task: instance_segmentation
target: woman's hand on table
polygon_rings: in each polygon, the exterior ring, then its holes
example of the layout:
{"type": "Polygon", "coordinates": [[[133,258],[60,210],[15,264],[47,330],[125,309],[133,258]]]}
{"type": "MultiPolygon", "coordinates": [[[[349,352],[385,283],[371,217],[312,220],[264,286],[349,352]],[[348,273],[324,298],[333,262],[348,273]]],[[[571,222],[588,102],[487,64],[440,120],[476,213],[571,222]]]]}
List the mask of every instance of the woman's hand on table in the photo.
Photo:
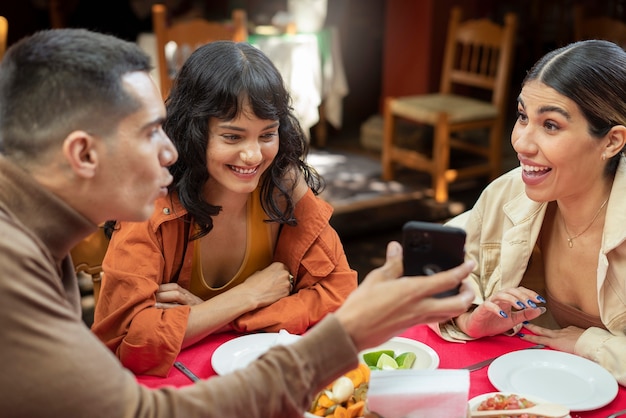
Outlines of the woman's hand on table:
{"type": "Polygon", "coordinates": [[[455,322],[461,331],[474,338],[497,335],[508,331],[521,323],[535,319],[547,310],[543,307],[537,306],[545,301],[535,291],[522,287],[504,289],[494,294],[473,310],[460,315],[455,322]]]}
{"type": "Polygon", "coordinates": [[[521,337],[525,340],[531,342],[545,345],[553,349],[573,354],[576,343],[585,330],[577,327],[571,326],[561,329],[553,330],[532,324],[525,324],[524,327],[536,335],[525,334],[521,337]]]}
{"type": "Polygon", "coordinates": [[[468,261],[453,269],[430,276],[418,277],[401,277],[403,272],[402,257],[402,246],[397,242],[390,242],[387,248],[387,257],[384,265],[370,272],[354,292],[352,292],[335,314],[350,336],[359,351],[382,343],[408,328],[417,324],[446,321],[468,310],[474,298],[474,293],[470,286],[463,282],[475,266],[474,261],[468,261]],[[434,298],[435,294],[455,287],[462,284],[458,295],[444,298],[434,298]]]}
{"type": "MultiPolygon", "coordinates": [[[[251,301],[257,307],[261,307],[269,305],[280,299],[289,295],[293,289],[290,280],[290,274],[286,267],[283,263],[273,262],[270,266],[251,275],[246,281],[228,291],[239,293],[241,297],[251,301]]],[[[166,309],[184,305],[194,306],[203,302],[203,300],[186,289],[183,288],[176,283],[166,283],[160,285],[156,293],[156,308],[166,309]]]]}

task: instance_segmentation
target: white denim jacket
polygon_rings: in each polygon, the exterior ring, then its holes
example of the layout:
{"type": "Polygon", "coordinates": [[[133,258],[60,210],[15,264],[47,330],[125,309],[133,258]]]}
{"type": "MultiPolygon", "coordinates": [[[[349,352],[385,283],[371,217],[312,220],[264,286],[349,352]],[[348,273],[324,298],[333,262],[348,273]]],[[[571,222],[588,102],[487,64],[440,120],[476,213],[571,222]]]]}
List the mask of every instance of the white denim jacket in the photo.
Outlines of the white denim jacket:
{"type": "MultiPolygon", "coordinates": [[[[517,287],[523,279],[538,238],[548,204],[531,201],[525,193],[525,187],[521,177],[521,169],[518,167],[500,177],[487,186],[472,209],[451,220],[448,224],[461,227],[467,231],[466,258],[476,260],[476,267],[471,276],[476,294],[475,304],[479,304],[502,288],[517,287]]],[[[597,276],[597,298],[601,319],[607,330],[594,327],[588,328],[579,339],[575,346],[575,353],[598,363],[610,371],[621,385],[626,385],[626,158],[622,156],[614,181],[608,203],[601,247],[598,257],[597,276]]],[[[458,330],[451,322],[430,326],[445,340],[460,342],[473,339],[458,330]]]]}

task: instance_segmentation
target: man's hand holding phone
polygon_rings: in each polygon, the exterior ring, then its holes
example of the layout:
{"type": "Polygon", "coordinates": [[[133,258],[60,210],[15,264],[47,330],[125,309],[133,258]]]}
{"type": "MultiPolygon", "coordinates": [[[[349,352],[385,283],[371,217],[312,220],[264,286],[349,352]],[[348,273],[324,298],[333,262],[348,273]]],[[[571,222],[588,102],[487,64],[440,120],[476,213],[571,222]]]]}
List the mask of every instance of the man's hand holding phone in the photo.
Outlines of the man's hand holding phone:
{"type": "MultiPolygon", "coordinates": [[[[458,266],[464,262],[464,250],[466,234],[463,229],[430,222],[410,221],[405,223],[402,229],[403,263],[405,276],[421,276],[432,275],[458,266]]],[[[459,286],[436,295],[435,297],[441,298],[458,294],[459,286]]]]}

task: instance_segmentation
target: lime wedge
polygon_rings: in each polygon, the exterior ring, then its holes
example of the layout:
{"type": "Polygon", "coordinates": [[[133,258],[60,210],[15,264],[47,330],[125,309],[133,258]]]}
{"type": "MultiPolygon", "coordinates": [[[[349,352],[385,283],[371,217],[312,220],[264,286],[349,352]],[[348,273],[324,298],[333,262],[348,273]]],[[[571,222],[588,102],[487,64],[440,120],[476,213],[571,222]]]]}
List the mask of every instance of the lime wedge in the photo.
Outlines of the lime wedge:
{"type": "Polygon", "coordinates": [[[377,362],[376,367],[377,367],[382,370],[391,370],[398,369],[398,365],[395,359],[391,356],[385,353],[382,353],[379,358],[377,362]]]}
{"type": "Polygon", "coordinates": [[[412,367],[415,362],[416,358],[416,354],[413,352],[405,352],[396,357],[395,360],[397,364],[399,369],[408,369],[412,368],[412,367]]]}
{"type": "Polygon", "coordinates": [[[368,352],[363,354],[363,359],[366,365],[370,366],[371,367],[376,367],[378,361],[382,354],[386,354],[391,357],[393,358],[394,356],[394,351],[392,350],[378,350],[380,351],[376,351],[368,352]]]}

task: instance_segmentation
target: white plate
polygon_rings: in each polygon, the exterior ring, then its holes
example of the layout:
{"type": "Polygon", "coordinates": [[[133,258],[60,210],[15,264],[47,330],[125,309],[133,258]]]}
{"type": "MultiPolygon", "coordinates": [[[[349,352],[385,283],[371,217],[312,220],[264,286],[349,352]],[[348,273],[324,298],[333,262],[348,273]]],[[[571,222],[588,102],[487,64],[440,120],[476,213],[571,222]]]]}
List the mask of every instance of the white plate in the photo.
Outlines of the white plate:
{"type": "Polygon", "coordinates": [[[440,359],[436,352],[429,346],[418,341],[402,337],[393,337],[393,338],[377,347],[364,350],[359,354],[359,360],[364,363],[363,354],[370,352],[384,350],[393,350],[396,356],[397,356],[405,352],[412,352],[416,354],[416,360],[412,368],[413,369],[438,369],[440,359]]]}
{"type": "Polygon", "coordinates": [[[535,395],[548,401],[564,405],[573,411],[584,411],[596,409],[604,406],[611,402],[616,396],[618,391],[618,385],[615,379],[608,371],[592,361],[576,355],[552,350],[519,350],[504,355],[495,360],[488,368],[488,377],[492,384],[500,391],[535,395]]]}
{"type": "MultiPolygon", "coordinates": [[[[489,398],[498,394],[508,395],[514,394],[510,392],[492,392],[490,393],[482,394],[470,399],[468,403],[470,412],[476,410],[483,401],[489,398]]],[[[544,399],[533,395],[528,395],[524,394],[516,393],[520,397],[525,398],[530,401],[536,404],[547,403],[549,402],[544,399]]],[[[563,418],[572,418],[569,414],[563,418]]]]}
{"type": "MultiPolygon", "coordinates": [[[[268,349],[277,344],[279,333],[259,333],[257,334],[250,334],[235,338],[219,346],[214,352],[211,359],[211,363],[214,370],[219,376],[247,366],[250,363],[266,352],[268,349]]],[[[281,343],[288,344],[300,338],[300,335],[287,334],[281,337],[281,343]]]]}

